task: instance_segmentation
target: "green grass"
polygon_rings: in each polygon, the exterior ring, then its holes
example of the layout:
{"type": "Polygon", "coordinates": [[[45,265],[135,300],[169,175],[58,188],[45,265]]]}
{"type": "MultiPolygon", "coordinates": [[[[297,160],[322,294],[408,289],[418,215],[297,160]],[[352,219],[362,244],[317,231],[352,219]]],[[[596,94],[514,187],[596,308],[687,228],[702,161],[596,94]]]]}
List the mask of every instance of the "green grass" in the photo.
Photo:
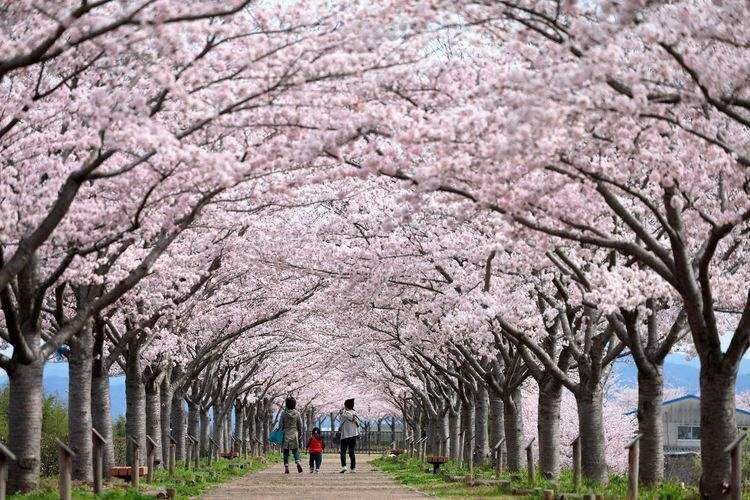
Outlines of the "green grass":
{"type": "MultiPolygon", "coordinates": [[[[498,486],[478,486],[470,487],[462,482],[447,482],[442,474],[432,474],[430,465],[414,458],[399,458],[388,457],[375,459],[372,463],[381,470],[393,476],[396,480],[405,485],[437,497],[508,498],[519,498],[510,496],[498,486]]],[[[537,479],[535,486],[543,489],[551,489],[558,493],[602,493],[605,499],[621,499],[627,496],[627,476],[611,475],[608,487],[597,485],[585,481],[577,488],[573,487],[571,470],[564,470],[558,480],[537,479]]],[[[700,498],[695,487],[685,487],[673,482],[666,482],[660,486],[652,488],[639,488],[639,498],[649,500],[663,499],[668,500],[688,500],[700,498]]],[[[511,488],[529,488],[527,475],[524,471],[511,475],[505,472],[500,479],[511,480],[511,488]]],[[[452,461],[440,468],[448,475],[464,477],[468,472],[461,469],[452,461]]],[[[494,470],[489,466],[474,469],[474,479],[494,479],[494,470]]],[[[542,498],[541,492],[536,498],[542,498]]],[[[535,476],[539,478],[538,471],[535,476]]]]}
{"type": "MultiPolygon", "coordinates": [[[[98,497],[92,493],[92,486],[83,484],[74,484],[73,499],[91,499],[100,498],[110,500],[140,500],[153,499],[158,492],[165,492],[167,488],[175,488],[179,499],[186,499],[196,497],[211,488],[253,471],[261,470],[273,464],[282,462],[281,454],[264,455],[269,463],[263,464],[259,461],[253,461],[250,468],[229,468],[231,463],[246,463],[242,459],[222,460],[213,463],[209,468],[207,464],[207,459],[202,459],[199,470],[187,470],[179,463],[175,472],[175,478],[170,479],[168,472],[162,469],[156,470],[153,482],[149,484],[145,483],[145,477],[141,477],[140,487],[138,491],[128,487],[129,483],[117,480],[106,484],[106,489],[102,496],[98,497]]],[[[35,492],[23,495],[10,495],[8,499],[29,500],[54,500],[59,498],[57,477],[43,479],[40,483],[40,488],[35,492]]]]}

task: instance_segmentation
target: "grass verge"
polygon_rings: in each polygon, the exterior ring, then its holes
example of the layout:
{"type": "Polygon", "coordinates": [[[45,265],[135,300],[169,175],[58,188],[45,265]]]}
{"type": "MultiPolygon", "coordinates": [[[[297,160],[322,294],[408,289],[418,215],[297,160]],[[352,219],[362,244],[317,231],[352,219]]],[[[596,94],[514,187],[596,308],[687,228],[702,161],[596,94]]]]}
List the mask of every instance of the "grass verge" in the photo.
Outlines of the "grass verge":
{"type": "MultiPolygon", "coordinates": [[[[520,497],[511,495],[506,487],[496,485],[488,486],[468,486],[463,482],[448,482],[442,473],[432,474],[430,465],[415,458],[384,457],[373,460],[372,465],[392,476],[402,484],[431,495],[441,498],[485,498],[516,499],[520,497]]],[[[573,487],[571,470],[564,470],[559,479],[553,481],[546,479],[538,480],[534,486],[540,488],[538,493],[527,498],[542,498],[542,490],[550,489],[557,493],[587,493],[602,494],[606,500],[623,499],[627,494],[627,476],[611,474],[609,483],[607,487],[585,482],[577,488],[573,487]]],[[[697,489],[693,487],[685,487],[678,483],[666,482],[655,488],[639,488],[639,498],[649,500],[691,500],[700,498],[697,489]]],[[[500,478],[511,482],[510,488],[527,489],[531,487],[528,483],[526,471],[514,474],[504,473],[500,478]]],[[[446,475],[464,477],[468,472],[460,468],[452,461],[440,468],[446,475]]],[[[490,466],[474,469],[474,479],[494,479],[494,472],[490,466]]]]}
{"type": "MultiPolygon", "coordinates": [[[[202,459],[201,466],[197,471],[192,468],[187,470],[179,463],[176,469],[174,478],[169,478],[168,472],[162,469],[156,470],[153,482],[149,484],[145,483],[145,477],[141,477],[140,487],[138,491],[129,487],[129,483],[117,480],[105,484],[105,491],[100,497],[92,494],[93,488],[90,483],[74,482],[73,499],[139,500],[154,499],[157,494],[166,492],[166,488],[176,488],[177,499],[187,499],[195,497],[220,484],[244,475],[251,472],[263,469],[273,464],[281,462],[281,454],[264,455],[267,462],[263,463],[259,460],[248,460],[250,467],[236,468],[229,464],[247,464],[243,459],[222,460],[215,462],[209,467],[206,459],[202,459]]],[[[27,500],[55,500],[59,498],[58,487],[58,480],[55,476],[42,479],[38,491],[23,495],[10,495],[8,499],[27,500]]]]}

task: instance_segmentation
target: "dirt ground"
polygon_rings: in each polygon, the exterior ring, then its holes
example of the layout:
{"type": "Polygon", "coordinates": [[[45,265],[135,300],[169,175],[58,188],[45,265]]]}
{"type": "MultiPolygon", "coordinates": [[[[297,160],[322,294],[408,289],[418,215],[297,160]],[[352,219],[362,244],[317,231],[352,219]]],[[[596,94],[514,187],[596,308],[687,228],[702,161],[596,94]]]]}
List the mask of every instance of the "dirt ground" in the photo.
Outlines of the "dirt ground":
{"type": "Polygon", "coordinates": [[[250,474],[209,491],[201,498],[214,500],[223,499],[312,499],[319,500],[344,498],[349,499],[425,499],[425,495],[398,484],[392,479],[371,466],[370,461],[378,455],[357,455],[357,474],[348,473],[340,474],[340,469],[338,455],[325,454],[320,474],[310,474],[305,456],[303,456],[303,473],[298,473],[293,463],[290,468],[290,474],[284,475],[282,465],[274,465],[262,471],[250,474]]]}

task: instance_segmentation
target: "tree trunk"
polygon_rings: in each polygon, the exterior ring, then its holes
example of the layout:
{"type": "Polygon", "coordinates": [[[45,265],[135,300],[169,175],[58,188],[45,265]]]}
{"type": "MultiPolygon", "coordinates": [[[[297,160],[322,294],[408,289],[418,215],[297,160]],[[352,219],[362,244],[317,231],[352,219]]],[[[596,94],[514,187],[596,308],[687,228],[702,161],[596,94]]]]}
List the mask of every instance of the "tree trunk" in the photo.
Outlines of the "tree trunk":
{"type": "Polygon", "coordinates": [[[126,464],[131,466],[144,464],[146,455],[146,398],[145,389],[142,378],[142,372],[140,364],[140,350],[137,345],[138,341],[137,336],[131,343],[127,351],[127,360],[125,376],[126,402],[126,435],[136,440],[140,447],[140,464],[133,464],[131,446],[126,446],[126,464]]]}
{"type": "MultiPolygon", "coordinates": [[[[70,348],[68,370],[69,374],[68,409],[69,446],[75,453],[72,462],[72,479],[88,481],[93,480],[92,443],[92,417],[91,413],[92,405],[92,374],[93,352],[93,339],[90,320],[80,332],[68,342],[70,348]]],[[[86,301],[86,297],[79,297],[79,304],[86,301]]],[[[83,295],[86,290],[79,290],[79,295],[83,295]]]]}
{"type": "MultiPolygon", "coordinates": [[[[184,389],[181,387],[173,387],[173,391],[171,403],[171,424],[173,436],[176,442],[176,460],[184,460],[185,456],[186,417],[184,407],[184,389]]],[[[178,379],[179,375],[173,374],[173,377],[178,379]]]]}
{"type": "MultiPolygon", "coordinates": [[[[223,429],[223,451],[227,452],[231,450],[231,431],[232,427],[231,420],[231,403],[225,403],[229,405],[225,417],[223,429]]],[[[299,435],[300,439],[303,437],[299,435]]]]}
{"type": "Polygon", "coordinates": [[[525,456],[523,439],[524,435],[522,408],[522,397],[521,388],[517,389],[505,397],[503,405],[507,456],[507,469],[514,472],[519,471],[523,468],[523,461],[525,456]]]}
{"type": "Polygon", "coordinates": [[[488,429],[489,403],[489,397],[487,389],[483,386],[480,386],[476,394],[475,421],[475,451],[476,457],[475,464],[480,467],[486,463],[489,456],[488,429]]]}
{"type": "Polygon", "coordinates": [[[171,431],[171,419],[172,399],[173,393],[170,379],[171,375],[170,370],[168,370],[161,382],[160,395],[160,407],[162,463],[165,468],[168,466],[169,460],[170,439],[171,431]]]}
{"type": "Polygon", "coordinates": [[[729,367],[727,363],[713,365],[710,361],[701,359],[700,387],[701,391],[700,403],[701,419],[701,453],[702,473],[700,481],[700,493],[705,498],[717,499],[730,498],[729,488],[724,489],[723,484],[730,484],[730,456],[724,450],[737,435],[735,408],[736,368],[729,367]]]}
{"type": "Polygon", "coordinates": [[[440,451],[439,452],[439,447],[440,439],[438,429],[438,423],[436,418],[428,416],[427,421],[427,441],[429,453],[433,455],[438,455],[440,451]]]}
{"type": "MultiPolygon", "coordinates": [[[[494,448],[501,440],[505,438],[503,401],[499,394],[490,391],[491,439],[490,444],[491,448],[490,452],[494,454],[494,448]]],[[[504,443],[502,447],[503,451],[506,448],[504,443]]]]}
{"type": "Polygon", "coordinates": [[[114,449],[114,443],[112,425],[111,397],[109,376],[102,367],[95,367],[92,374],[91,389],[91,403],[92,425],[106,441],[103,448],[103,475],[109,479],[111,467],[115,466],[114,449]]]}
{"type": "Polygon", "coordinates": [[[663,431],[662,410],[664,380],[663,375],[663,364],[652,364],[647,370],[638,369],[638,414],[639,432],[642,436],[639,445],[639,480],[646,485],[652,485],[660,483],[664,476],[663,431]]]}
{"type": "Polygon", "coordinates": [[[560,381],[550,375],[545,374],[539,383],[538,404],[538,423],[537,427],[538,437],[540,472],[544,478],[558,478],[560,471],[560,411],[563,386],[560,381]]]}
{"type": "Polygon", "coordinates": [[[475,427],[475,406],[473,398],[470,398],[468,405],[465,401],[462,406],[461,417],[463,440],[463,461],[464,467],[468,467],[471,462],[473,465],[473,447],[475,427]]]}
{"type": "Polygon", "coordinates": [[[200,456],[201,444],[199,437],[200,431],[200,414],[198,405],[187,401],[188,409],[188,415],[187,434],[193,438],[198,440],[198,443],[193,445],[193,449],[192,453],[200,456]]]}
{"type": "Polygon", "coordinates": [[[451,451],[450,434],[450,421],[449,416],[450,412],[446,410],[441,414],[439,418],[440,432],[440,439],[443,444],[444,442],[443,456],[450,456],[451,451]]]}
{"type": "Polygon", "coordinates": [[[450,451],[450,458],[458,462],[461,451],[460,440],[460,427],[461,429],[460,411],[455,411],[451,410],[448,415],[449,423],[450,451]]]}
{"type": "Polygon", "coordinates": [[[39,483],[43,388],[42,383],[44,360],[39,359],[37,346],[29,345],[35,355],[34,361],[30,364],[26,365],[15,362],[9,374],[9,389],[10,393],[8,427],[8,447],[17,457],[17,461],[10,461],[8,465],[8,476],[7,489],[8,493],[25,493],[36,489],[39,483]]]}
{"type": "Polygon", "coordinates": [[[216,401],[213,407],[213,439],[222,450],[223,446],[222,442],[223,440],[224,418],[220,415],[223,409],[223,405],[220,401],[216,401]]]}
{"type": "Polygon", "coordinates": [[[201,456],[206,457],[209,455],[210,449],[210,428],[211,422],[209,413],[209,409],[201,405],[199,415],[200,437],[199,436],[201,456]]]}
{"type": "MultiPolygon", "coordinates": [[[[155,381],[151,381],[145,385],[146,403],[146,433],[156,444],[154,452],[156,460],[160,460],[162,455],[161,420],[161,409],[160,384],[155,381]]],[[[142,453],[146,455],[146,449],[144,448],[142,453]]],[[[166,462],[161,463],[166,464],[166,462]]]]}
{"type": "Polygon", "coordinates": [[[599,384],[592,383],[593,387],[582,382],[576,397],[579,422],[579,431],[581,440],[582,472],[583,477],[600,484],[606,485],[608,481],[608,476],[605,449],[602,408],[602,399],[603,393],[599,384]]]}
{"type": "MultiPolygon", "coordinates": [[[[234,408],[234,436],[237,441],[237,452],[241,451],[241,446],[244,441],[245,427],[245,409],[243,405],[239,403],[235,403],[234,408]]],[[[311,414],[308,426],[315,426],[312,422],[312,416],[311,414]]],[[[234,449],[231,451],[235,451],[234,449]]]]}

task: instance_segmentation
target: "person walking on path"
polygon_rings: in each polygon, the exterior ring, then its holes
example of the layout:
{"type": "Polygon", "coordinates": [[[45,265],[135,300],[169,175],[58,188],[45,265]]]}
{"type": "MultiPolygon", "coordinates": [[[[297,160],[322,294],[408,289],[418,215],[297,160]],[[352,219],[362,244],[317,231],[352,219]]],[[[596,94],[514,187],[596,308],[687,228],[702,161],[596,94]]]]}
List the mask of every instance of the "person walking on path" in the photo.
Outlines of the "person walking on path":
{"type": "Polygon", "coordinates": [[[340,456],[341,458],[341,468],[340,473],[345,473],[347,469],[346,460],[347,449],[349,454],[351,467],[350,472],[355,474],[356,468],[355,447],[356,441],[359,435],[359,426],[360,420],[354,408],[354,398],[345,400],[344,407],[339,413],[341,440],[340,456]]]}
{"type": "Polygon", "coordinates": [[[291,448],[293,453],[298,473],[302,472],[302,468],[299,449],[300,440],[302,436],[302,417],[300,413],[296,408],[296,400],[292,397],[287,397],[285,401],[285,408],[283,409],[280,421],[280,428],[284,433],[284,437],[282,445],[283,451],[284,473],[289,474],[289,453],[291,448]]]}
{"type": "Polygon", "coordinates": [[[310,473],[320,473],[320,470],[322,462],[322,453],[325,448],[325,444],[319,428],[315,427],[313,429],[307,445],[309,456],[309,461],[310,473]]]}

